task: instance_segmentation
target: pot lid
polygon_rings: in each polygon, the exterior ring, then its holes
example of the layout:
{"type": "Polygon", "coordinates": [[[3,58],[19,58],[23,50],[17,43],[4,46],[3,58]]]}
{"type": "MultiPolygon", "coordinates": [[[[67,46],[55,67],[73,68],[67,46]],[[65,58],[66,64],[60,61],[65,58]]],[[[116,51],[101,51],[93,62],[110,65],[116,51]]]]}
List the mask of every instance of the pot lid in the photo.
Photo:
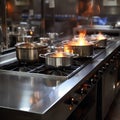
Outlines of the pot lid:
{"type": "Polygon", "coordinates": [[[21,48],[36,48],[40,47],[40,45],[36,43],[26,42],[22,42],[17,44],[16,43],[16,47],[21,48]]]}
{"type": "Polygon", "coordinates": [[[16,47],[21,48],[36,48],[47,47],[49,45],[44,43],[40,44],[42,43],[32,42],[20,42],[22,43],[18,43],[17,42],[16,47]]]}

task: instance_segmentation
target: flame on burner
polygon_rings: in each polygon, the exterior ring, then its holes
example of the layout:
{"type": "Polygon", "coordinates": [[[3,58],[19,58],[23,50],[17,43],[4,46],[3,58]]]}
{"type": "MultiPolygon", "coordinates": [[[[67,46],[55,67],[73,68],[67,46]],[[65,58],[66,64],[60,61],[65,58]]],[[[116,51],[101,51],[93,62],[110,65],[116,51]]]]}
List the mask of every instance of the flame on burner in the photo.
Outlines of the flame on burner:
{"type": "Polygon", "coordinates": [[[57,52],[56,50],[55,54],[52,55],[52,57],[65,57],[64,53],[61,51],[57,52]]]}
{"type": "Polygon", "coordinates": [[[64,52],[73,54],[73,52],[72,48],[69,44],[65,44],[64,47],[64,52]]]}
{"type": "Polygon", "coordinates": [[[64,45],[64,52],[73,53],[72,46],[83,46],[90,45],[90,44],[86,39],[86,30],[81,31],[78,36],[79,37],[75,37],[72,41],[70,41],[64,45]]]}
{"type": "Polygon", "coordinates": [[[86,30],[84,30],[80,32],[78,38],[77,38],[69,43],[69,45],[78,46],[90,45],[91,44],[87,41],[85,35],[86,37],[86,30]]]}
{"type": "Polygon", "coordinates": [[[105,40],[106,38],[100,31],[96,37],[96,40],[105,40]]]}

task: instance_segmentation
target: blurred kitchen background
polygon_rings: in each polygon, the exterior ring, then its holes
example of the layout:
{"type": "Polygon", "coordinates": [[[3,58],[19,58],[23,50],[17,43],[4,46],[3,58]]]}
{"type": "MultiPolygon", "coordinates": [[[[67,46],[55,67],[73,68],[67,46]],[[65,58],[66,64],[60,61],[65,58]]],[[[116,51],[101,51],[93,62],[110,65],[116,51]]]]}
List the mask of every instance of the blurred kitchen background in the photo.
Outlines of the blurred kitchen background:
{"type": "Polygon", "coordinates": [[[120,1],[118,0],[0,0],[0,8],[1,6],[0,15],[0,54],[3,51],[13,48],[17,42],[20,42],[24,41],[24,36],[28,35],[32,36],[32,40],[39,41],[41,37],[51,37],[49,33],[53,33],[54,37],[56,40],[63,37],[68,36],[75,34],[72,29],[78,26],[85,26],[86,28],[91,26],[98,25],[103,27],[101,28],[108,27],[113,29],[117,28],[118,30],[120,26],[120,1]]]}

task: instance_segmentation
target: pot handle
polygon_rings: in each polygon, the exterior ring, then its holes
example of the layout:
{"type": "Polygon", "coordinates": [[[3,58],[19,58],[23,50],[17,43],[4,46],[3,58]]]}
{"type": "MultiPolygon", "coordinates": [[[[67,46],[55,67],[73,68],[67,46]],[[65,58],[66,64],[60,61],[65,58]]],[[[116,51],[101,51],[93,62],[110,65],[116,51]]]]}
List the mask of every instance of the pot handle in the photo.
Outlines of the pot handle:
{"type": "Polygon", "coordinates": [[[39,54],[39,57],[44,58],[46,58],[44,54],[39,54]]]}
{"type": "Polygon", "coordinates": [[[61,42],[63,43],[61,44],[68,44],[69,40],[65,40],[61,42]]]}
{"type": "Polygon", "coordinates": [[[74,53],[73,58],[78,58],[79,56],[79,54],[75,54],[74,53]]]}

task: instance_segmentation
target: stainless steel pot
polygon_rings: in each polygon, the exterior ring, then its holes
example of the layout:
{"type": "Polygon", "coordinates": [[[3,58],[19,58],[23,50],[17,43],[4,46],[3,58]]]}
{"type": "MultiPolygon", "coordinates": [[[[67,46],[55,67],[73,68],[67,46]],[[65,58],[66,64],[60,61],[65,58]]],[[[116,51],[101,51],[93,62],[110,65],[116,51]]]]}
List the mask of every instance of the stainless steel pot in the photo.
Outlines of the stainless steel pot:
{"type": "Polygon", "coordinates": [[[77,45],[79,46],[74,45],[76,46],[72,45],[71,48],[73,50],[73,54],[78,54],[79,57],[89,57],[93,55],[93,45],[83,45],[81,46],[77,45]]]}
{"type": "Polygon", "coordinates": [[[88,45],[69,45],[65,44],[64,47],[64,51],[67,52],[72,53],[78,56],[79,57],[89,57],[93,55],[93,45],[92,44],[88,45]]]}
{"type": "Polygon", "coordinates": [[[104,40],[100,40],[96,41],[95,46],[96,47],[100,47],[105,48],[107,44],[107,39],[102,39],[104,40]]]}
{"type": "Polygon", "coordinates": [[[34,43],[24,42],[22,43],[20,43],[16,44],[16,56],[19,61],[30,62],[40,61],[39,60],[39,54],[42,54],[47,53],[47,45],[43,45],[42,43],[42,45],[38,43],[34,43]]]}
{"type": "Polygon", "coordinates": [[[63,52],[62,54],[64,55],[61,57],[57,57],[56,54],[58,53],[54,52],[50,52],[52,53],[42,54],[40,54],[40,58],[41,57],[45,58],[46,64],[52,66],[56,67],[63,66],[70,66],[72,63],[72,59],[75,55],[63,52]]]}

